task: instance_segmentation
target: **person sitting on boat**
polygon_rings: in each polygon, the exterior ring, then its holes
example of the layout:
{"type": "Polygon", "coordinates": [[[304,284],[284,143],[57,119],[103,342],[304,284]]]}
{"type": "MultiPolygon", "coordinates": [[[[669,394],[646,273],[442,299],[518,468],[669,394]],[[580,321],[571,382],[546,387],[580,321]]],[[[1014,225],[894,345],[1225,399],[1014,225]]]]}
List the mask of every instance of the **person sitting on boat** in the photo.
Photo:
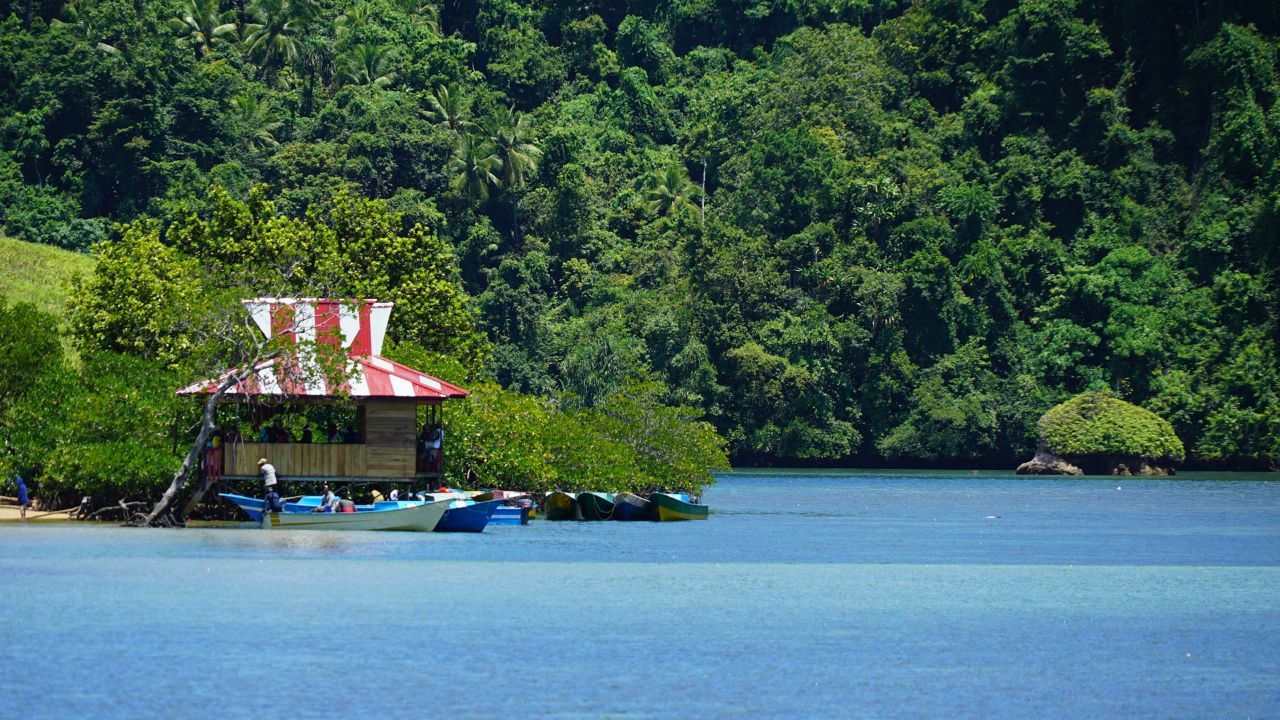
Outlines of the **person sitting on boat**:
{"type": "Polygon", "coordinates": [[[338,496],[326,485],[323,486],[323,492],[320,505],[312,510],[312,512],[335,512],[338,502],[338,496]]]}
{"type": "Polygon", "coordinates": [[[356,512],[356,507],[354,501],[347,499],[340,499],[336,502],[334,512],[351,513],[356,512]]]}
{"type": "Polygon", "coordinates": [[[389,496],[389,500],[394,501],[399,500],[399,493],[398,488],[393,488],[390,492],[389,496]]]}
{"type": "Polygon", "coordinates": [[[284,512],[283,500],[273,485],[268,490],[263,499],[269,512],[284,512]]]}

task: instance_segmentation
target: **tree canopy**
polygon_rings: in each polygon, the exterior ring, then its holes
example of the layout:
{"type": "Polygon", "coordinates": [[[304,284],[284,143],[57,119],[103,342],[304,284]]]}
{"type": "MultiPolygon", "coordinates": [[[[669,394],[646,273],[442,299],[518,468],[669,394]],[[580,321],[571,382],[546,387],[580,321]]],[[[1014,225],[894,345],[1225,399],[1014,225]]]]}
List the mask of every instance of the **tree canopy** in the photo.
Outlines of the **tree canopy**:
{"type": "Polygon", "coordinates": [[[1091,391],[1079,395],[1052,408],[1042,416],[1038,423],[1041,441],[1048,451],[1058,455],[1077,456],[1104,455],[1129,456],[1148,459],[1180,461],[1184,459],[1184,446],[1168,422],[1154,413],[1126,402],[1105,392],[1091,391]]]}
{"type": "Polygon", "coordinates": [[[158,336],[135,311],[180,299],[209,268],[294,256],[341,287],[398,301],[393,337],[461,358],[474,376],[571,412],[602,412],[641,385],[667,408],[692,408],[725,439],[734,462],[1008,462],[1035,449],[1038,417],[1059,402],[1097,386],[1168,418],[1192,460],[1261,465],[1280,457],[1280,13],[1275,2],[1104,3],[1081,0],[871,0],[853,3],[549,3],[544,0],[480,0],[445,6],[388,0],[0,1],[0,224],[7,235],[82,251],[96,244],[106,265],[136,276],[135,308],[117,304],[127,282],[92,279],[73,309],[83,349],[136,354],[170,365],[185,354],[179,338],[158,336]]]}

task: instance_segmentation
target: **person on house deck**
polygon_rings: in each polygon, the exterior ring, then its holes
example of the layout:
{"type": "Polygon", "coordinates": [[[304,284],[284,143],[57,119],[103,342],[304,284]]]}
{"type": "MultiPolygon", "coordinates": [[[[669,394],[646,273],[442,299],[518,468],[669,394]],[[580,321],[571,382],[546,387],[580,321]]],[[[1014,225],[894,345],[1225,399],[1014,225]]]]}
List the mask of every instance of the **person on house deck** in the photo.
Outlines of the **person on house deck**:
{"type": "Polygon", "coordinates": [[[205,458],[205,476],[211,482],[219,482],[221,478],[223,465],[223,439],[221,429],[215,427],[206,443],[205,458]]]}
{"type": "Polygon", "coordinates": [[[427,469],[433,471],[439,471],[438,462],[442,445],[443,432],[441,428],[437,427],[430,432],[425,434],[424,445],[427,469]]]}

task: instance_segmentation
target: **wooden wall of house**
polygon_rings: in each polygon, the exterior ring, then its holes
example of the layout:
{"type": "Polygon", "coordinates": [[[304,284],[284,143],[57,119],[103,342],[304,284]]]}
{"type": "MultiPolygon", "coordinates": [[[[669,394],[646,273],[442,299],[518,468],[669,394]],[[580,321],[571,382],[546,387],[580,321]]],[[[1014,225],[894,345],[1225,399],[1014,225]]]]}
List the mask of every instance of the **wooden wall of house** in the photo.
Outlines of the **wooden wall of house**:
{"type": "Polygon", "coordinates": [[[366,475],[373,477],[404,477],[411,478],[415,476],[417,430],[416,426],[417,410],[415,404],[400,402],[370,402],[364,403],[364,435],[366,451],[366,475]]]}
{"type": "Polygon", "coordinates": [[[372,478],[385,479],[414,478],[416,474],[417,446],[417,407],[413,403],[369,401],[360,405],[358,421],[364,444],[251,443],[239,442],[228,443],[224,451],[224,477],[256,477],[258,473],[257,460],[264,456],[274,465],[281,479],[300,478],[328,478],[337,479],[372,478]]]}
{"type": "Polygon", "coordinates": [[[290,477],[362,477],[370,475],[367,468],[367,446],[362,444],[248,443],[232,442],[225,445],[223,474],[230,477],[253,477],[258,475],[257,459],[266,457],[275,467],[279,476],[286,480],[290,477]]]}

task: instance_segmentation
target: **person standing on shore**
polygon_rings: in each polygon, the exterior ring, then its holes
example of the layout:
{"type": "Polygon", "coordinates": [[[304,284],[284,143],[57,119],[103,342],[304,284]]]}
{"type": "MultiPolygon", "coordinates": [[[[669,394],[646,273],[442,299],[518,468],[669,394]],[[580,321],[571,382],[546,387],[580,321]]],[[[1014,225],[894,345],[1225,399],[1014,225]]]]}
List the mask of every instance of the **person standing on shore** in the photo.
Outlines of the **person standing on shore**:
{"type": "Polygon", "coordinates": [[[29,493],[23,477],[19,474],[16,479],[18,505],[20,509],[20,517],[21,521],[25,522],[27,518],[27,511],[29,503],[29,493]]]}

